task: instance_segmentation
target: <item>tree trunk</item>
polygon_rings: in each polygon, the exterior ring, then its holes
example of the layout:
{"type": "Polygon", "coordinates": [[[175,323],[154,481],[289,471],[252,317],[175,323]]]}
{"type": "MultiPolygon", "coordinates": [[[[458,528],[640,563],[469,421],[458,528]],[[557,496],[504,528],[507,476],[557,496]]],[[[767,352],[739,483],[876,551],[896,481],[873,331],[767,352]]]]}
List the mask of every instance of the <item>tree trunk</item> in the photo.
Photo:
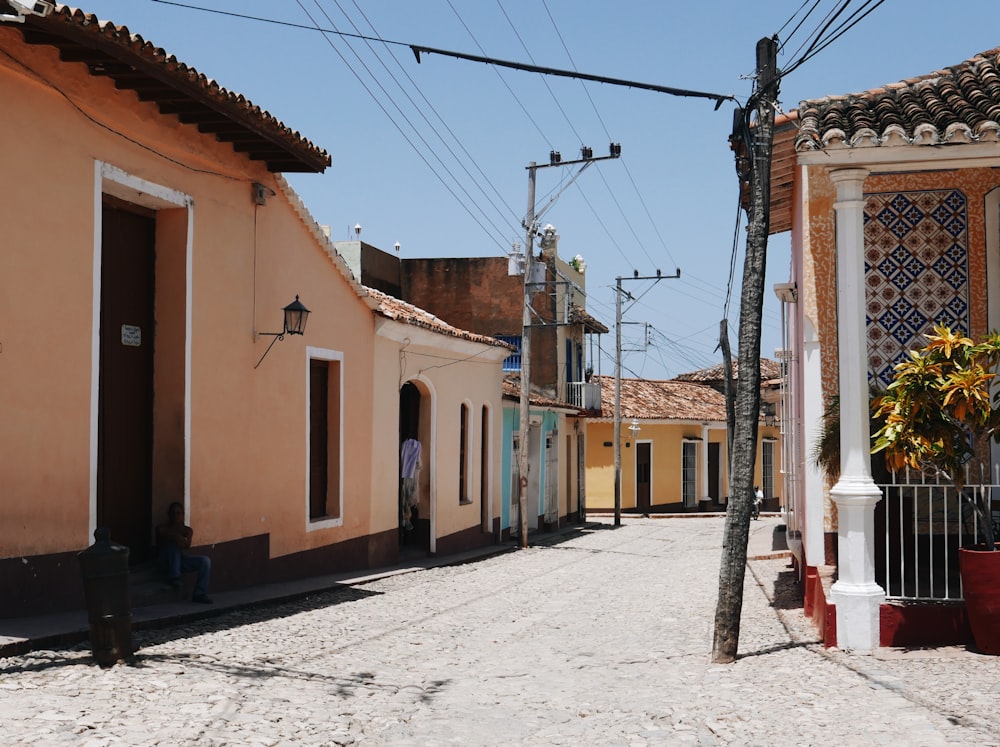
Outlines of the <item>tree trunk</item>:
{"type": "Polygon", "coordinates": [[[731,501],[727,511],[719,579],[719,588],[713,641],[712,662],[731,663],[737,658],[751,507],[754,497],[753,480],[756,452],[760,394],[760,345],[767,244],[769,228],[771,147],[773,138],[774,108],[779,81],[775,65],[777,39],[761,39],[757,45],[758,89],[756,99],[756,122],[750,142],[752,164],[747,244],[742,287],[739,331],[738,372],[730,482],[731,501]]]}

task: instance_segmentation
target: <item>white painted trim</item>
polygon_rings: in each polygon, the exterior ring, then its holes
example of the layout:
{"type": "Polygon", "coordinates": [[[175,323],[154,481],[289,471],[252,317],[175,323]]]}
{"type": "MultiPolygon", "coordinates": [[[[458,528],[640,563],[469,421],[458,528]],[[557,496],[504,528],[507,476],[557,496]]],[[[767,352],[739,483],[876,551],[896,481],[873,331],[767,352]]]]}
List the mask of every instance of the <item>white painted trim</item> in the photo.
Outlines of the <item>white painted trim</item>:
{"type": "Polygon", "coordinates": [[[814,453],[822,431],[823,405],[821,347],[816,329],[809,317],[803,317],[802,342],[802,393],[798,403],[801,413],[802,446],[796,457],[802,465],[800,499],[802,509],[799,524],[805,551],[805,565],[815,567],[825,565],[825,512],[824,508],[826,485],[825,475],[812,459],[806,456],[814,453]]]}
{"type": "MultiPolygon", "coordinates": [[[[1000,330],[1000,186],[987,193],[984,198],[986,265],[987,299],[987,331],[1000,330]]],[[[991,440],[991,474],[995,475],[1000,459],[1000,444],[991,440]]]]}
{"type": "Polygon", "coordinates": [[[697,506],[697,468],[698,452],[697,445],[701,443],[701,439],[695,439],[686,437],[681,439],[682,449],[682,454],[680,476],[681,485],[680,490],[681,501],[684,506],[697,506]],[[684,492],[684,459],[685,445],[690,444],[695,446],[694,452],[696,463],[695,481],[694,492],[694,496],[690,505],[687,501],[684,492]]]}
{"type": "Polygon", "coordinates": [[[486,512],[489,526],[483,529],[488,532],[493,532],[493,515],[494,495],[493,480],[495,472],[494,457],[494,448],[496,443],[496,435],[494,431],[494,415],[491,403],[485,402],[481,405],[480,414],[481,418],[480,441],[485,433],[489,440],[487,444],[480,443],[480,453],[486,455],[486,461],[480,465],[480,470],[485,471],[485,475],[480,474],[480,480],[481,484],[485,482],[486,490],[486,496],[480,495],[480,500],[486,502],[486,512]]]}
{"type": "Polygon", "coordinates": [[[195,238],[194,233],[195,218],[194,213],[194,200],[187,200],[187,218],[185,272],[185,310],[184,417],[184,471],[183,488],[186,516],[190,516],[191,489],[192,441],[193,341],[193,250],[195,238]]]}
{"type": "Polygon", "coordinates": [[[128,202],[154,210],[184,208],[188,211],[185,252],[185,294],[184,429],[184,452],[183,501],[186,515],[190,516],[191,422],[191,382],[193,283],[194,201],[190,195],[140,178],[106,162],[95,159],[93,235],[91,365],[89,511],[87,545],[97,525],[97,495],[100,346],[100,314],[103,218],[103,195],[108,194],[128,202]]]}
{"type": "Polygon", "coordinates": [[[650,460],[650,473],[649,477],[650,501],[650,505],[654,505],[653,497],[654,495],[654,487],[653,482],[655,472],[653,468],[654,458],[654,439],[636,439],[634,443],[636,447],[633,454],[633,502],[636,508],[638,508],[638,445],[642,443],[646,443],[650,444],[649,454],[650,460]]]}
{"type": "Polygon", "coordinates": [[[474,427],[475,419],[472,401],[464,398],[460,403],[460,419],[464,411],[464,420],[460,422],[459,445],[459,452],[460,460],[463,447],[465,452],[464,465],[464,481],[460,481],[459,490],[459,505],[469,505],[475,502],[472,497],[473,474],[473,463],[474,427]],[[462,437],[463,424],[464,426],[464,444],[462,437]]]}
{"type": "Polygon", "coordinates": [[[97,491],[98,443],[100,344],[100,309],[101,287],[102,235],[103,226],[102,219],[102,163],[96,160],[93,189],[94,201],[92,249],[93,253],[92,270],[92,304],[91,357],[90,428],[89,480],[88,503],[89,507],[87,535],[84,544],[89,546],[97,521],[97,491]]]}
{"type": "Polygon", "coordinates": [[[830,170],[830,177],[836,187],[835,214],[838,307],[837,322],[841,439],[841,475],[830,494],[837,508],[838,532],[838,578],[829,591],[836,607],[837,637],[841,649],[870,652],[879,646],[879,607],[885,596],[874,577],[874,507],[883,495],[872,479],[870,465],[870,433],[868,412],[867,343],[865,300],[863,215],[864,205],[864,180],[868,173],[863,169],[830,170]]]}
{"type": "Polygon", "coordinates": [[[344,393],[345,365],[343,352],[323,348],[307,346],[305,353],[305,413],[304,452],[305,456],[304,471],[304,511],[306,533],[328,528],[343,526],[345,509],[344,492],[344,393]],[[339,455],[338,484],[337,492],[339,503],[339,509],[335,518],[319,520],[311,520],[309,516],[310,510],[310,441],[311,421],[310,417],[311,389],[310,364],[312,360],[336,361],[339,365],[338,388],[339,407],[338,438],[339,455]]]}
{"type": "MultiPolygon", "coordinates": [[[[710,427],[709,423],[703,423],[702,428],[702,436],[701,463],[699,469],[699,479],[701,483],[701,490],[700,499],[704,499],[710,497],[708,493],[709,477],[709,435],[710,427]]],[[[696,485],[696,495],[698,493],[696,485]]]]}
{"type": "Polygon", "coordinates": [[[805,166],[822,166],[828,168],[844,168],[863,167],[872,172],[900,172],[976,168],[982,168],[998,165],[997,142],[967,143],[959,145],[921,145],[862,147],[832,147],[821,150],[802,151],[797,153],[797,164],[805,166]]]}
{"type": "Polygon", "coordinates": [[[437,498],[436,488],[437,474],[437,445],[438,399],[435,388],[431,380],[420,374],[408,378],[404,383],[411,382],[418,382],[427,392],[430,421],[428,425],[430,442],[427,453],[428,485],[429,494],[428,499],[430,506],[429,552],[432,554],[436,552],[437,498]]]}
{"type": "Polygon", "coordinates": [[[167,208],[187,207],[194,204],[193,198],[181,192],[146,180],[130,174],[108,163],[96,161],[103,182],[102,187],[103,192],[137,205],[141,205],[155,210],[167,208]]]}

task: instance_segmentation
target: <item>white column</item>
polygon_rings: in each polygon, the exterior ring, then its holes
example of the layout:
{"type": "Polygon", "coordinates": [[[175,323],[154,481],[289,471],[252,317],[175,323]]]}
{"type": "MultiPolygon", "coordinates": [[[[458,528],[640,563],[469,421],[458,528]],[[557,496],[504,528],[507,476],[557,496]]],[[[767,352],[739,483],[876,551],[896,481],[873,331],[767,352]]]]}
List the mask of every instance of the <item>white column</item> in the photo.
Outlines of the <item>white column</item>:
{"type": "Polygon", "coordinates": [[[882,495],[871,477],[870,462],[869,400],[864,271],[863,212],[863,184],[868,172],[862,168],[835,170],[829,175],[836,186],[836,230],[840,415],[841,477],[830,493],[838,509],[838,581],[831,587],[831,597],[836,609],[838,647],[868,654],[879,646],[879,608],[885,597],[883,589],[874,581],[874,507],[882,495]]]}
{"type": "Polygon", "coordinates": [[[801,422],[805,426],[801,429],[804,442],[803,450],[798,454],[802,467],[800,475],[803,508],[799,526],[804,544],[805,565],[816,567],[826,565],[824,514],[824,497],[826,482],[823,472],[808,455],[814,455],[822,424],[823,406],[821,351],[815,328],[810,322],[804,326],[802,365],[802,377],[803,395],[800,401],[801,422]]]}

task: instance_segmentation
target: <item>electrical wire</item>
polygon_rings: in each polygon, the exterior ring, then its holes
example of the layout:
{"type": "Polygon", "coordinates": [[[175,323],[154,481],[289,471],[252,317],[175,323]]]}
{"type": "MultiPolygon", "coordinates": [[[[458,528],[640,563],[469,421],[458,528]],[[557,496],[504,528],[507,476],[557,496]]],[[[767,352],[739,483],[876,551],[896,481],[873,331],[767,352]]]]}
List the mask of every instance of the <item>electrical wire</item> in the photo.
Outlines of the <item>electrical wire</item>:
{"type": "MultiPolygon", "coordinates": [[[[813,0],[813,5],[784,40],[779,48],[779,52],[783,51],[785,47],[797,33],[815,10],[821,4],[822,0],[813,0]]],[[[803,0],[802,4],[796,12],[777,30],[776,35],[780,38],[784,29],[795,19],[810,0],[803,0]]]]}
{"type": "MultiPolygon", "coordinates": [[[[348,44],[349,49],[368,75],[420,141],[437,161],[440,166],[496,233],[493,240],[500,246],[504,248],[508,232],[499,228],[490,218],[479,204],[445,163],[374,73],[357,52],[348,44]]],[[[460,199],[446,181],[431,164],[422,151],[407,137],[407,141],[418,155],[460,203],[466,211],[489,236],[489,232],[465,202],[460,199]]],[[[328,34],[323,34],[328,44],[348,67],[372,98],[378,101],[373,91],[363,82],[359,73],[351,65],[340,51],[333,44],[328,34]]],[[[313,0],[316,6],[339,35],[340,32],[318,0],[313,0]]],[[[319,25],[303,4],[302,0],[297,0],[297,4],[319,29],[319,25]]],[[[402,134],[403,130],[396,121],[385,109],[379,100],[379,106],[402,134]]]]}
{"type": "Polygon", "coordinates": [[[3,54],[17,65],[42,82],[65,99],[76,111],[93,124],[154,155],[194,173],[198,173],[216,176],[233,181],[242,181],[249,184],[253,181],[243,176],[236,176],[213,170],[199,168],[172,157],[120,131],[101,121],[77,104],[66,92],[40,73],[7,51],[0,49],[3,54]]]}
{"type": "MultiPolygon", "coordinates": [[[[621,216],[630,230],[638,245],[646,255],[647,259],[655,266],[655,262],[645,249],[634,228],[623,210],[615,192],[611,187],[603,172],[599,170],[598,173],[608,193],[618,209],[621,216]]],[[[549,84],[546,77],[542,75],[541,80],[547,91],[552,101],[558,109],[571,130],[579,142],[584,143],[585,139],[576,128],[555,92],[549,84]]],[[[507,22],[528,58],[533,64],[537,63],[500,0],[497,0],[497,4],[507,22]]],[[[581,183],[577,182],[575,186],[590,207],[592,202],[587,196],[587,192],[581,183]]],[[[604,227],[621,254],[626,256],[613,234],[604,227]]],[[[581,79],[580,83],[585,84],[581,79]]]]}
{"type": "MultiPolygon", "coordinates": [[[[789,74],[827,48],[883,4],[885,0],[868,0],[852,14],[826,38],[821,38],[821,34],[817,34],[815,40],[801,57],[783,71],[783,75],[789,74]]],[[[844,0],[844,7],[839,10],[837,15],[845,9],[851,0],[844,0]]],[[[824,26],[822,34],[826,32],[833,19],[824,26]]]]}
{"type": "MultiPolygon", "coordinates": [[[[672,266],[678,266],[649,209],[628,166],[626,159],[622,158],[620,162],[626,174],[650,224],[657,236],[672,266]]],[[[556,22],[546,0],[541,1],[555,33],[574,71],[579,70],[556,22]]],[[[653,267],[657,266],[655,260],[649,255],[631,223],[626,217],[618,202],[614,192],[608,184],[602,172],[601,177],[630,229],[637,243],[651,263],[653,267]]],[[[592,97],[585,81],[579,80],[580,85],[586,95],[595,114],[602,127],[609,142],[613,140],[611,134],[592,97]]]]}
{"type": "MultiPolygon", "coordinates": [[[[392,45],[386,44],[386,48],[409,83],[417,92],[424,103],[432,112],[461,150],[465,157],[475,168],[497,198],[503,204],[515,224],[519,219],[519,217],[481,167],[478,162],[462,142],[424,93],[417,83],[408,72],[405,66],[401,64],[392,49],[392,45]]],[[[353,5],[377,37],[381,39],[374,26],[356,0],[353,0],[353,5]]],[[[462,160],[449,148],[442,137],[443,142],[453,157],[462,165],[462,160]]],[[[474,179],[466,168],[466,173],[470,178],[474,179]]],[[[485,197],[485,191],[480,187],[485,197]]]]}
{"type": "Polygon", "coordinates": [[[726,289],[725,302],[723,308],[723,318],[727,319],[729,315],[729,310],[735,279],[735,275],[738,251],[740,229],[742,221],[742,215],[743,211],[739,195],[737,199],[736,215],[730,259],[729,268],[729,272],[726,289]]]}
{"type": "MultiPolygon", "coordinates": [[[[551,150],[553,149],[552,143],[538,124],[527,108],[510,86],[498,68],[493,67],[496,74],[520,108],[526,117],[535,128],[551,150]]],[[[450,0],[446,0],[447,4],[482,54],[486,57],[486,52],[450,0]]]]}

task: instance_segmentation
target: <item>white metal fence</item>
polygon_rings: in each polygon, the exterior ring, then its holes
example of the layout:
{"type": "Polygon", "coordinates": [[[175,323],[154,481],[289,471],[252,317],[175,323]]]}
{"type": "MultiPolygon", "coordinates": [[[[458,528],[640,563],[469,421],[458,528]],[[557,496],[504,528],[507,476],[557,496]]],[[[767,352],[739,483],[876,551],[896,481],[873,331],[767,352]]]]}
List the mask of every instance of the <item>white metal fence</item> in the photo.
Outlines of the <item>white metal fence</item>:
{"type": "MultiPolygon", "coordinates": [[[[931,481],[916,473],[893,474],[891,483],[880,485],[884,497],[876,507],[876,579],[885,590],[888,599],[934,601],[963,600],[959,569],[958,548],[982,542],[978,517],[973,509],[961,497],[952,485],[931,481]]],[[[1000,496],[1000,484],[979,484],[965,486],[966,493],[980,497],[985,492],[990,496],[1000,496]]],[[[993,525],[998,525],[998,512],[993,512],[993,525]]]]}

